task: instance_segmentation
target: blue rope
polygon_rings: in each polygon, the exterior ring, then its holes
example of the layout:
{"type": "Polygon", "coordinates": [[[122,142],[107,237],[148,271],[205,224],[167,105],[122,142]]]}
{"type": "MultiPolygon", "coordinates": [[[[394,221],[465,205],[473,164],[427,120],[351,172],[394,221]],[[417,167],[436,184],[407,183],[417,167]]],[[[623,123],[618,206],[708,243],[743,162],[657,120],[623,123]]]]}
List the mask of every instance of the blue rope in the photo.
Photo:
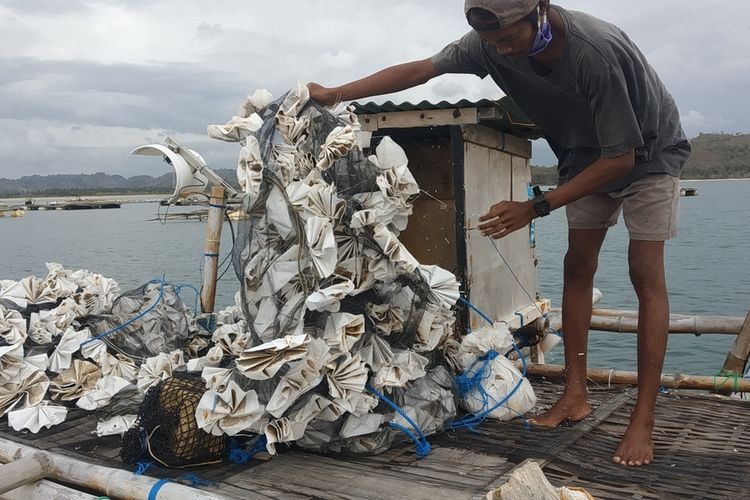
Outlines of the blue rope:
{"type": "Polygon", "coordinates": [[[157,495],[159,491],[166,483],[172,480],[168,478],[163,478],[158,481],[154,484],[149,492],[148,496],[148,500],[157,500],[157,495]]]}
{"type": "Polygon", "coordinates": [[[463,295],[459,296],[459,300],[473,310],[486,321],[492,325],[494,325],[494,321],[470,302],[463,296],[463,295]]]}
{"type": "Polygon", "coordinates": [[[80,345],[82,346],[121,330],[127,326],[144,316],[158,305],[158,303],[162,300],[165,283],[164,278],[160,279],[155,279],[148,282],[147,284],[159,283],[160,285],[159,294],[157,298],[150,306],[134,317],[124,323],[90,339],[83,341],[80,345]]]}
{"type": "Polygon", "coordinates": [[[200,292],[196,287],[190,284],[183,283],[175,285],[175,292],[178,297],[183,288],[189,288],[195,292],[194,311],[198,312],[198,303],[200,292]]]}
{"type": "MultiPolygon", "coordinates": [[[[214,481],[208,480],[203,480],[193,473],[187,473],[179,477],[178,480],[187,482],[192,487],[209,485],[214,483],[214,481]]],[[[169,478],[162,478],[155,483],[150,490],[148,496],[148,500],[156,500],[160,489],[167,483],[173,480],[169,478]]]]}
{"type": "Polygon", "coordinates": [[[136,463],[137,467],[135,471],[134,472],[135,475],[142,475],[151,468],[155,465],[152,461],[143,460],[141,460],[136,463]]]}
{"type": "MultiPolygon", "coordinates": [[[[448,427],[450,430],[467,429],[474,431],[476,426],[480,424],[493,412],[507,403],[510,399],[519,389],[527,373],[527,366],[525,358],[514,343],[513,348],[517,353],[522,362],[522,376],[508,394],[492,406],[481,411],[475,414],[470,414],[454,422],[448,427]]],[[[479,373],[474,376],[479,378],[479,384],[477,388],[484,402],[489,406],[489,400],[492,399],[486,392],[481,384],[482,377],[487,377],[490,373],[479,373]]]]}
{"type": "MultiPolygon", "coordinates": [[[[495,351],[490,351],[483,357],[474,362],[466,373],[457,376],[454,380],[460,397],[465,400],[472,392],[476,391],[484,409],[480,412],[475,414],[469,414],[449,425],[448,430],[467,429],[476,433],[475,427],[480,424],[494,411],[507,403],[520,387],[527,373],[527,364],[524,356],[515,343],[511,343],[513,348],[522,362],[522,377],[515,385],[507,395],[497,402],[484,389],[483,382],[490,374],[489,368],[490,362],[500,354],[495,351]],[[480,362],[481,366],[477,370],[473,370],[480,362]]],[[[495,323],[464,297],[459,297],[463,302],[476,311],[491,324],[495,323]]]]}
{"type": "Polygon", "coordinates": [[[233,438],[230,440],[229,457],[228,455],[229,461],[235,464],[245,464],[258,453],[266,450],[267,440],[266,436],[262,436],[255,440],[252,447],[248,450],[240,446],[237,440],[233,438]]]}
{"type": "Polygon", "coordinates": [[[187,473],[179,477],[179,481],[184,481],[188,482],[191,487],[202,486],[210,485],[214,483],[214,481],[208,480],[204,480],[200,478],[196,475],[192,473],[187,473]]]}
{"type": "Polygon", "coordinates": [[[431,451],[431,447],[423,433],[417,424],[394,402],[371,386],[366,384],[366,388],[381,400],[387,404],[410,424],[416,433],[412,433],[408,428],[395,422],[390,422],[389,426],[394,429],[401,431],[415,443],[416,453],[417,458],[421,459],[429,455],[431,451]]]}
{"type": "MultiPolygon", "coordinates": [[[[536,247],[536,241],[535,228],[536,220],[532,220],[529,225],[529,244],[531,248],[536,247]]],[[[527,184],[527,193],[528,199],[532,199],[535,197],[533,191],[531,184],[527,184]]]]}

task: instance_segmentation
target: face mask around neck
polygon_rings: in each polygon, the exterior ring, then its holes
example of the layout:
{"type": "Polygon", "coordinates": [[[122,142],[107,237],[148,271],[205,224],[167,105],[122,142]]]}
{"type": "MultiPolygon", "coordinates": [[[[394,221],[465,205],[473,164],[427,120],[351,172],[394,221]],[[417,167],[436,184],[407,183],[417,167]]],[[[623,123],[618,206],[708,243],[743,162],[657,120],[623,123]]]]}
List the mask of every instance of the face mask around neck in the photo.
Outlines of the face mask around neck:
{"type": "Polygon", "coordinates": [[[534,56],[546,50],[552,41],[552,35],[551,26],[547,18],[546,12],[540,19],[538,26],[538,31],[529,52],[528,56],[534,56]]]}

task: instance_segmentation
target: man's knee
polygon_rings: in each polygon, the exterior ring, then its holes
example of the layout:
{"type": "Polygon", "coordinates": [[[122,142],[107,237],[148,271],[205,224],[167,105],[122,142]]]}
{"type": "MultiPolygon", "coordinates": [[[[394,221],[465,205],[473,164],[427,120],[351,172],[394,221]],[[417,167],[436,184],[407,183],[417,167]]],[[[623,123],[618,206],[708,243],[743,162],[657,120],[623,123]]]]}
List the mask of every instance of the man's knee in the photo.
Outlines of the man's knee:
{"type": "Polygon", "coordinates": [[[659,298],[666,295],[666,285],[664,277],[664,269],[650,269],[635,267],[631,265],[629,271],[630,279],[638,297],[642,299],[649,297],[659,298]]]}
{"type": "Polygon", "coordinates": [[[569,246],[564,259],[564,276],[566,281],[577,280],[592,280],[597,270],[598,262],[598,255],[608,229],[588,230],[581,230],[569,229],[569,246]]]}
{"type": "Polygon", "coordinates": [[[567,281],[573,280],[577,281],[582,280],[592,280],[597,270],[598,265],[596,256],[584,255],[569,249],[564,260],[564,276],[567,281]]]}
{"type": "Polygon", "coordinates": [[[654,295],[662,295],[666,293],[665,273],[663,255],[663,242],[645,242],[631,241],[629,256],[629,276],[635,290],[639,297],[654,295]]]}

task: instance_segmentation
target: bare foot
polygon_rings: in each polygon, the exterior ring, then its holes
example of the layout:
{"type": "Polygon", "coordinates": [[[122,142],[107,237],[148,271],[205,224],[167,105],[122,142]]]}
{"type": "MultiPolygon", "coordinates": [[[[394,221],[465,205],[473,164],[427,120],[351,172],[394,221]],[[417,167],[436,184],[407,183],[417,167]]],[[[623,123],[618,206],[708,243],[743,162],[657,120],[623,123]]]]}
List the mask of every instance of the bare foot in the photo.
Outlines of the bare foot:
{"type": "Polygon", "coordinates": [[[613,462],[626,466],[635,466],[646,465],[652,462],[654,458],[654,448],[652,439],[653,421],[642,423],[632,420],[626,431],[621,442],[614,455],[613,462]]]}
{"type": "Polygon", "coordinates": [[[586,400],[586,395],[579,396],[569,395],[565,392],[560,399],[548,410],[542,414],[531,419],[530,422],[535,425],[545,427],[555,427],[565,421],[578,421],[588,416],[593,410],[586,400]]]}

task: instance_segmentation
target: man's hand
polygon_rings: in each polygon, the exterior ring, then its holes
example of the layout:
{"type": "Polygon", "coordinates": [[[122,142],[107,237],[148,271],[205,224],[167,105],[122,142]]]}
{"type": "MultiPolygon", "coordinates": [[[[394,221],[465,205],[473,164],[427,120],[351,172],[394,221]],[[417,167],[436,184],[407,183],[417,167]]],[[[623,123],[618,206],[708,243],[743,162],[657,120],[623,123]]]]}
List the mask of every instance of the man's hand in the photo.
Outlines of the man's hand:
{"type": "Polygon", "coordinates": [[[531,201],[522,202],[506,201],[502,201],[492,206],[487,214],[480,217],[478,221],[486,223],[480,225],[479,228],[484,236],[489,236],[495,239],[501,238],[529,224],[536,215],[531,201]]]}
{"type": "Polygon", "coordinates": [[[307,84],[310,94],[310,98],[320,104],[326,106],[331,106],[335,104],[340,100],[340,96],[333,89],[325,87],[313,82],[307,84]]]}

